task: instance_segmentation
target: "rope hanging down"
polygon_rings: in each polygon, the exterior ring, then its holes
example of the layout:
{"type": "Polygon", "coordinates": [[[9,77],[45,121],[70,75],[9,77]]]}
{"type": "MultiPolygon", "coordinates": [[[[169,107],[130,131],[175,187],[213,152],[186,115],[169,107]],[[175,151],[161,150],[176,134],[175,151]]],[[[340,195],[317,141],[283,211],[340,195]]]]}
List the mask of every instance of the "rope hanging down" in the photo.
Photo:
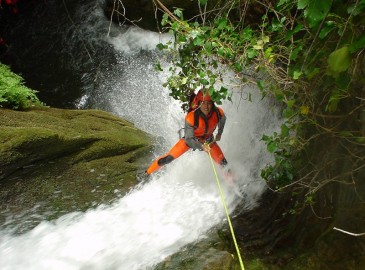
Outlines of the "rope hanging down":
{"type": "Polygon", "coordinates": [[[221,187],[216,170],[214,164],[210,151],[208,151],[208,152],[213,169],[216,179],[220,194],[221,198],[225,211],[230,229],[234,243],[239,261],[240,265],[242,270],[244,270],[244,267],[240,253],[235,236],[233,228],[229,215],[223,192],[222,191],[221,187]]]}

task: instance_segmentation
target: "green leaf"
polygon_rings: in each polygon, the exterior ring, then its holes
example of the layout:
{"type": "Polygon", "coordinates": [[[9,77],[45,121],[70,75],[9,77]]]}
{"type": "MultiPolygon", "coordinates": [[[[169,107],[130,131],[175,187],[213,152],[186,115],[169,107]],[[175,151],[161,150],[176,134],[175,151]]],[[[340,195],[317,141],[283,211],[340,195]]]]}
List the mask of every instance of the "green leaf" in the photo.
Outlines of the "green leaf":
{"type": "Polygon", "coordinates": [[[280,0],[278,4],[276,5],[279,7],[287,2],[287,0],[280,0]]]}
{"type": "Polygon", "coordinates": [[[219,29],[219,30],[227,28],[227,20],[223,18],[222,18],[218,20],[218,24],[217,29],[219,29]]]}
{"type": "Polygon", "coordinates": [[[181,18],[183,18],[183,13],[181,9],[177,8],[178,9],[175,9],[173,13],[178,17],[181,18]]]}
{"type": "Polygon", "coordinates": [[[270,47],[266,49],[264,53],[265,58],[269,59],[273,57],[273,53],[271,52],[273,52],[273,48],[271,47],[270,47]]]}
{"type": "Polygon", "coordinates": [[[275,151],[277,148],[277,144],[275,142],[271,141],[272,142],[269,142],[267,146],[267,150],[271,153],[275,152],[275,151]]]}
{"type": "Polygon", "coordinates": [[[348,131],[343,131],[339,132],[339,135],[343,137],[353,137],[354,136],[352,132],[348,131]]]}
{"type": "Polygon", "coordinates": [[[243,30],[242,37],[244,40],[251,40],[252,36],[252,34],[253,30],[249,27],[247,27],[243,30]]]}
{"type": "Polygon", "coordinates": [[[359,50],[363,48],[365,48],[365,34],[362,35],[353,42],[349,47],[350,52],[353,53],[354,53],[359,50]]]}
{"type": "Polygon", "coordinates": [[[228,89],[222,86],[221,85],[220,92],[223,93],[224,96],[226,96],[228,92],[228,89]]]}
{"type": "Polygon", "coordinates": [[[297,7],[299,9],[303,9],[307,6],[310,1],[311,0],[298,0],[297,7]]]}
{"type": "Polygon", "coordinates": [[[284,95],[282,91],[280,90],[282,89],[276,89],[275,91],[274,89],[275,97],[278,101],[283,101],[284,97],[284,95]]]}
{"type": "Polygon", "coordinates": [[[365,2],[364,0],[360,0],[359,3],[355,3],[355,4],[349,6],[347,10],[348,14],[351,14],[352,16],[356,16],[362,13],[365,8],[365,2]]]}
{"type": "MultiPolygon", "coordinates": [[[[285,32],[285,36],[284,41],[288,41],[292,39],[294,34],[301,31],[303,29],[303,25],[302,24],[298,24],[294,29],[289,30],[285,32]]],[[[289,46],[292,47],[293,47],[294,44],[293,44],[291,45],[289,46]]],[[[297,43],[296,45],[298,45],[297,43]]],[[[300,46],[302,46],[301,44],[300,46]]],[[[294,47],[295,49],[295,46],[294,47]]]]}
{"type": "Polygon", "coordinates": [[[219,56],[223,56],[224,54],[224,49],[223,48],[219,48],[217,53],[218,53],[219,56]]]}
{"type": "Polygon", "coordinates": [[[289,134],[290,129],[289,128],[287,125],[283,124],[281,126],[281,135],[285,137],[287,137],[289,134]]]}
{"type": "Polygon", "coordinates": [[[286,103],[289,108],[292,108],[295,103],[295,100],[288,100],[286,103]]]}
{"type": "Polygon", "coordinates": [[[204,78],[206,75],[206,73],[200,70],[198,73],[201,78],[204,78]]]}
{"type": "Polygon", "coordinates": [[[235,63],[234,67],[235,67],[236,72],[241,72],[243,69],[242,65],[238,63],[235,63]]]}
{"type": "Polygon", "coordinates": [[[264,82],[262,80],[258,80],[260,81],[257,81],[257,85],[260,90],[263,91],[264,91],[264,82]]]}
{"type": "Polygon", "coordinates": [[[164,13],[161,21],[161,25],[164,26],[168,24],[169,20],[168,14],[166,13],[164,13]]]}
{"type": "Polygon", "coordinates": [[[326,107],[326,111],[331,112],[335,112],[337,110],[338,104],[340,100],[335,98],[331,99],[330,99],[326,107]]]}
{"type": "Polygon", "coordinates": [[[212,63],[212,64],[214,68],[218,68],[218,61],[214,60],[212,63]]]}
{"type": "Polygon", "coordinates": [[[340,93],[339,89],[335,89],[332,93],[329,99],[328,103],[326,107],[326,111],[331,112],[335,112],[337,110],[339,101],[341,100],[341,91],[340,93]]]}
{"type": "Polygon", "coordinates": [[[302,72],[298,71],[295,70],[293,74],[293,79],[295,80],[299,79],[302,74],[302,72]]]}
{"type": "Polygon", "coordinates": [[[338,49],[330,54],[327,62],[328,66],[327,70],[328,74],[337,77],[338,74],[348,69],[351,63],[352,58],[351,57],[349,49],[347,46],[341,47],[343,48],[338,49]]]}
{"type": "Polygon", "coordinates": [[[336,85],[340,90],[345,91],[347,92],[350,84],[351,82],[351,76],[350,78],[349,74],[345,73],[346,74],[342,74],[336,78],[336,85]]]}
{"type": "Polygon", "coordinates": [[[261,140],[262,140],[266,142],[268,141],[270,137],[268,135],[264,134],[263,133],[261,140]]]}
{"type": "Polygon", "coordinates": [[[324,39],[335,27],[334,23],[332,22],[334,21],[328,21],[330,22],[326,22],[320,32],[319,37],[322,39],[324,39]]]}
{"type": "Polygon", "coordinates": [[[187,41],[187,39],[185,35],[178,35],[177,38],[177,42],[182,43],[188,42],[187,41]]]}
{"type": "Polygon", "coordinates": [[[320,72],[320,69],[319,68],[315,68],[311,70],[310,70],[306,73],[306,77],[309,79],[311,79],[320,72]]]}
{"type": "Polygon", "coordinates": [[[204,45],[204,47],[206,51],[209,55],[212,53],[212,46],[211,42],[207,41],[204,45]]]}
{"type": "Polygon", "coordinates": [[[298,45],[300,46],[296,46],[293,50],[290,55],[290,59],[292,60],[296,60],[298,56],[299,52],[301,52],[303,48],[302,45],[298,45]]]}
{"type": "Polygon", "coordinates": [[[193,40],[193,44],[196,46],[202,46],[204,44],[204,40],[202,39],[203,38],[197,37],[193,40]]]}
{"type": "Polygon", "coordinates": [[[283,26],[284,25],[280,22],[276,20],[274,20],[271,25],[272,27],[272,31],[278,31],[282,30],[283,26]]]}
{"type": "Polygon", "coordinates": [[[158,71],[163,71],[163,70],[160,63],[158,62],[156,63],[155,64],[155,69],[158,71]]]}
{"type": "Polygon", "coordinates": [[[199,4],[202,5],[206,5],[208,0],[199,0],[199,4]]]}
{"type": "Polygon", "coordinates": [[[201,79],[199,80],[201,84],[205,85],[209,85],[209,81],[205,79],[201,79]]]}
{"type": "Polygon", "coordinates": [[[295,113],[294,112],[289,106],[288,108],[284,109],[282,114],[284,118],[292,118],[290,117],[294,116],[295,113]]]}
{"type": "Polygon", "coordinates": [[[298,3],[298,9],[299,7],[299,2],[307,3],[306,8],[304,14],[306,18],[307,18],[311,28],[315,26],[324,18],[325,18],[328,13],[330,9],[332,4],[332,0],[310,0],[312,1],[306,0],[299,0],[298,3]]]}
{"type": "Polygon", "coordinates": [[[253,49],[254,48],[249,48],[247,51],[247,57],[251,59],[257,56],[258,53],[257,50],[253,49]]]}
{"type": "Polygon", "coordinates": [[[159,43],[155,46],[160,50],[163,50],[165,47],[166,46],[161,43],[159,43]]]}
{"type": "Polygon", "coordinates": [[[201,33],[198,29],[194,29],[190,31],[190,35],[193,39],[197,38],[200,34],[201,33]]]}

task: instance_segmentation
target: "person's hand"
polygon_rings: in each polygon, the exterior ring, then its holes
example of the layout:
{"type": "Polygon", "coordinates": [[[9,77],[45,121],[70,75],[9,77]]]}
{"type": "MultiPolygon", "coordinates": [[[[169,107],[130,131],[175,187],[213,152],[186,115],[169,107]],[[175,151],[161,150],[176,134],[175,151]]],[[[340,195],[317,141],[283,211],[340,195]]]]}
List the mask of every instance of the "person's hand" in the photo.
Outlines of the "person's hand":
{"type": "Polygon", "coordinates": [[[211,150],[210,145],[206,143],[205,142],[202,146],[203,151],[208,152],[211,150]]]}
{"type": "Polygon", "coordinates": [[[220,141],[221,139],[221,134],[217,134],[215,137],[215,141],[220,141]]]}

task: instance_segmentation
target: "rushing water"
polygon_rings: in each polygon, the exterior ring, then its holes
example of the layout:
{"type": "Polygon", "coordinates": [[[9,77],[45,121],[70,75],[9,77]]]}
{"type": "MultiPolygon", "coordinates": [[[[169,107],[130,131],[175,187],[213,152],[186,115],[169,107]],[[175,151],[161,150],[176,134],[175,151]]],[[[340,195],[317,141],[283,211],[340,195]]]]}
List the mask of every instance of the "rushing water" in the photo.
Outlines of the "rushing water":
{"type": "MultiPolygon", "coordinates": [[[[137,187],[124,197],[117,200],[110,206],[102,206],[84,213],[71,213],[51,222],[45,221],[30,231],[21,235],[13,235],[7,230],[0,231],[0,269],[41,269],[119,269],[123,270],[148,269],[185,245],[203,238],[211,229],[227,222],[210,160],[204,152],[192,151],[187,153],[155,174],[148,183],[137,187]]],[[[97,108],[104,109],[131,121],[139,128],[161,138],[156,156],[162,154],[178,140],[177,130],[183,126],[184,115],[180,108],[180,104],[170,98],[167,91],[162,85],[166,75],[155,71],[152,64],[162,56],[153,50],[159,41],[166,41],[169,37],[132,28],[120,30],[112,28],[113,34],[105,39],[114,47],[116,62],[107,69],[99,71],[96,87],[89,87],[76,106],[80,108],[97,108]]],[[[265,153],[265,145],[260,140],[263,133],[271,133],[277,126],[278,120],[268,101],[260,100],[254,89],[246,88],[241,91],[230,89],[234,92],[233,103],[228,102],[222,105],[227,115],[227,124],[220,144],[237,178],[238,185],[244,195],[244,199],[236,195],[232,187],[223,181],[222,186],[230,213],[243,200],[247,208],[254,207],[264,188],[264,184],[259,176],[260,169],[272,159],[265,153]],[[254,102],[243,101],[239,97],[250,92],[254,97],[254,102]]],[[[99,21],[98,26],[106,34],[110,25],[102,16],[95,16],[99,21]]],[[[218,177],[223,180],[222,173],[218,169],[218,177]]]]}

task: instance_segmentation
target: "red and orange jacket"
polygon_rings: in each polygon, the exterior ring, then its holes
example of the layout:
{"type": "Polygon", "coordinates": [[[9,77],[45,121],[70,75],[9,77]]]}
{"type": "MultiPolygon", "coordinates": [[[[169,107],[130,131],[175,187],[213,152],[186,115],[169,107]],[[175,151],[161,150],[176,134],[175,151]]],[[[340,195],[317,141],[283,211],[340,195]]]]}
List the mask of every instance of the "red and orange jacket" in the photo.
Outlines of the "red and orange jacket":
{"type": "Polygon", "coordinates": [[[197,149],[202,149],[202,146],[205,141],[212,141],[213,137],[213,133],[218,126],[218,134],[222,135],[226,119],[223,109],[214,106],[209,116],[207,117],[201,112],[199,108],[193,111],[189,112],[185,118],[185,139],[186,143],[190,148],[197,149]]]}

